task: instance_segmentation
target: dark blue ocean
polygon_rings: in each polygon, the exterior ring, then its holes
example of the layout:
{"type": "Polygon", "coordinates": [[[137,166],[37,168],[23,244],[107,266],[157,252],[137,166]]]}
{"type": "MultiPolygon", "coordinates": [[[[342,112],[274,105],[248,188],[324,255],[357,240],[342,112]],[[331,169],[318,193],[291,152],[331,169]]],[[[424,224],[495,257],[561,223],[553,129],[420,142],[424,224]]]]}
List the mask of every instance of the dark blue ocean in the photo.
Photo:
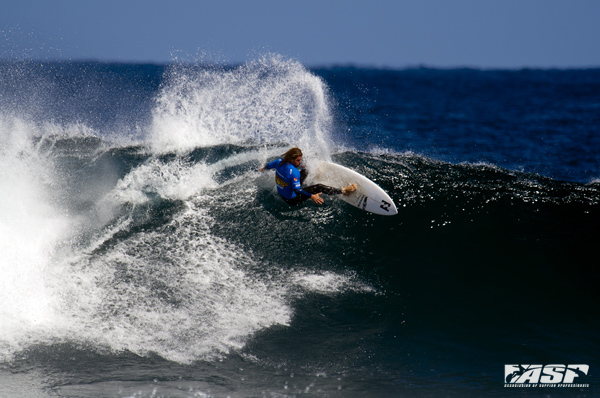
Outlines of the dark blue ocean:
{"type": "Polygon", "coordinates": [[[346,397],[600,397],[600,69],[558,70],[411,69],[389,70],[336,67],[312,69],[280,56],[266,56],[239,66],[192,64],[148,65],[89,62],[0,62],[0,397],[346,397]],[[362,173],[387,191],[399,209],[395,217],[368,214],[332,196],[320,207],[311,202],[291,209],[277,197],[272,174],[257,171],[292,146],[301,146],[307,167],[328,159],[362,173]],[[507,373],[517,365],[588,365],[568,383],[562,373],[545,384],[536,384],[535,372],[526,384],[507,383],[507,373]]]}

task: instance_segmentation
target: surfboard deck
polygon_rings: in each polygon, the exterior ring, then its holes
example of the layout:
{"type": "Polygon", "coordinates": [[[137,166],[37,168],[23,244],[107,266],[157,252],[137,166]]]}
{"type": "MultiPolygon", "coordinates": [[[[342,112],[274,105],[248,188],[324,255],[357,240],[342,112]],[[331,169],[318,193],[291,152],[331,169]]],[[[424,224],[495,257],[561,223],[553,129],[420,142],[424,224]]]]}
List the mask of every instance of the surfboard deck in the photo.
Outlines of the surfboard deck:
{"type": "Polygon", "coordinates": [[[348,195],[340,195],[338,197],[351,205],[368,212],[376,214],[389,216],[397,214],[397,209],[393,201],[384,190],[371,180],[357,172],[335,163],[322,161],[313,169],[309,169],[309,175],[307,185],[314,183],[319,183],[333,187],[342,188],[354,183],[356,183],[358,187],[356,191],[348,195]]]}

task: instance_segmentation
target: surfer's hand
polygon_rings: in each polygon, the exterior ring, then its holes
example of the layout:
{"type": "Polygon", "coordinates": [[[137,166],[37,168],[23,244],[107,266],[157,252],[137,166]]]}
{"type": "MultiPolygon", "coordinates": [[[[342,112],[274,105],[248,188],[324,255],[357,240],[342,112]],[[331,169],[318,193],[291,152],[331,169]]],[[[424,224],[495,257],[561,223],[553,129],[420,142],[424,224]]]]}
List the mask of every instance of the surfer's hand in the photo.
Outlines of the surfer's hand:
{"type": "Polygon", "coordinates": [[[261,167],[259,170],[260,172],[264,172],[265,171],[265,167],[261,167]]]}
{"type": "Polygon", "coordinates": [[[311,194],[313,195],[309,198],[314,202],[319,205],[324,203],[324,199],[320,197],[321,192],[316,194],[311,194]]]}

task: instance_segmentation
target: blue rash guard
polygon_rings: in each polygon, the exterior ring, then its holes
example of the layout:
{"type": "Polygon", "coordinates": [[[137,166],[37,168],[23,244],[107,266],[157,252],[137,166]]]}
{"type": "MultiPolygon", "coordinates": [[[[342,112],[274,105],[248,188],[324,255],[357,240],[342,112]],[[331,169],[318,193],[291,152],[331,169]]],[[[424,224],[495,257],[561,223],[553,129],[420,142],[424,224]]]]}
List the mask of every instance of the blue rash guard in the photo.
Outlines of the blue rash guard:
{"type": "Polygon", "coordinates": [[[275,176],[278,192],[284,199],[292,199],[300,195],[309,198],[313,195],[301,189],[301,184],[300,171],[295,167],[289,163],[290,162],[282,164],[283,158],[279,158],[265,165],[267,169],[276,169],[276,176],[275,176]]]}

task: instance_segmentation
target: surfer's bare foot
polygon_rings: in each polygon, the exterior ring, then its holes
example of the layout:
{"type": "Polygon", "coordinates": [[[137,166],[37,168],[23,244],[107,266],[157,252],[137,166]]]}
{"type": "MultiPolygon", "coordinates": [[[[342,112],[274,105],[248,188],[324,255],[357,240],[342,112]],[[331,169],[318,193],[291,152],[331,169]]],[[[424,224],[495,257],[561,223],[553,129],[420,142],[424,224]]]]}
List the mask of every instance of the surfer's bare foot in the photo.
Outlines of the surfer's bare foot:
{"type": "Polygon", "coordinates": [[[356,191],[357,188],[357,184],[352,184],[347,187],[341,190],[344,195],[348,195],[353,192],[356,191]]]}

